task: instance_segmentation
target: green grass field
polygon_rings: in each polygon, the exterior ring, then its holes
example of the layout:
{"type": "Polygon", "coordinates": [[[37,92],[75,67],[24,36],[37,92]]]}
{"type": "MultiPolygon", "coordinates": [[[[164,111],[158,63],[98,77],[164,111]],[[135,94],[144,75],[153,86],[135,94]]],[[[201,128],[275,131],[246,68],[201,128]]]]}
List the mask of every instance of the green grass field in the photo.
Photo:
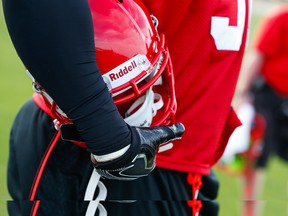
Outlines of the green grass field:
{"type": "MultiPolygon", "coordinates": [[[[272,158],[268,169],[265,176],[264,187],[260,197],[256,202],[262,205],[261,216],[288,216],[288,179],[287,164],[283,163],[283,162],[276,158],[272,158]]],[[[220,203],[220,216],[245,216],[241,214],[242,210],[242,206],[245,201],[242,196],[242,182],[239,177],[229,175],[219,171],[216,171],[217,174],[220,180],[220,189],[218,199],[220,203]]]]}
{"type": "MultiPolygon", "coordinates": [[[[25,69],[18,58],[7,33],[6,27],[4,23],[3,13],[0,9],[0,78],[1,82],[0,89],[0,182],[0,215],[5,216],[7,215],[6,206],[6,201],[10,199],[6,186],[6,170],[8,155],[8,149],[9,131],[15,116],[21,105],[32,95],[31,81],[25,73],[25,69]]],[[[287,165],[283,163],[276,158],[273,158],[267,171],[264,191],[259,202],[263,203],[264,207],[263,212],[263,216],[288,216],[288,176],[287,165]]],[[[219,195],[220,209],[220,216],[241,216],[241,207],[243,203],[241,182],[239,178],[222,173],[218,171],[217,174],[219,177],[221,184],[219,195]]],[[[256,13],[252,17],[251,36],[261,17],[261,13],[256,13]]],[[[262,9],[260,8],[256,8],[257,11],[262,9]]],[[[1,9],[3,5],[0,3],[1,9]]]]}
{"type": "Polygon", "coordinates": [[[2,9],[2,4],[0,4],[1,8],[0,13],[0,78],[1,82],[0,87],[0,215],[7,216],[6,209],[6,201],[10,199],[6,187],[6,166],[8,154],[8,147],[9,131],[12,123],[17,111],[24,102],[30,96],[32,92],[31,83],[29,79],[25,73],[25,69],[18,58],[9,38],[4,21],[2,9]]]}

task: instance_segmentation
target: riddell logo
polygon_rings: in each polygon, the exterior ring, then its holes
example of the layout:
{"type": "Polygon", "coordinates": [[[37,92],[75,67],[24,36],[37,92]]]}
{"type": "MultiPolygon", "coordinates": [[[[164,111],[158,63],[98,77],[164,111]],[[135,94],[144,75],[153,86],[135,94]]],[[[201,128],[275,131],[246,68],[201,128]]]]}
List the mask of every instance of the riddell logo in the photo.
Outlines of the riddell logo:
{"type": "Polygon", "coordinates": [[[114,81],[124,76],[132,71],[136,68],[137,68],[137,66],[135,60],[134,60],[129,64],[131,65],[125,66],[126,67],[120,69],[118,72],[109,74],[109,77],[111,81],[114,81]]]}

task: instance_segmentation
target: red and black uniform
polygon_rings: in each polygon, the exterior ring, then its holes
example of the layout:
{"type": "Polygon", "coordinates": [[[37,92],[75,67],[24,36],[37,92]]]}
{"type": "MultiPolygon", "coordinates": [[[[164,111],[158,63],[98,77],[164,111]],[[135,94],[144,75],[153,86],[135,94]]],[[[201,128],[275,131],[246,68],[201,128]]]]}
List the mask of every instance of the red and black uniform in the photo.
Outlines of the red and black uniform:
{"type": "Polygon", "coordinates": [[[182,140],[176,141],[171,151],[164,152],[157,157],[157,167],[191,173],[198,173],[202,175],[208,175],[210,169],[222,154],[231,133],[240,123],[231,106],[231,102],[237,81],[246,44],[250,9],[249,1],[240,0],[226,1],[217,0],[213,1],[154,1],[146,0],[149,9],[159,20],[159,30],[165,33],[173,62],[175,77],[175,85],[178,108],[176,116],[176,121],[180,120],[185,124],[186,132],[182,140]]]}
{"type": "MultiPolygon", "coordinates": [[[[239,122],[230,106],[238,75],[245,46],[249,11],[248,0],[220,1],[198,0],[189,2],[184,1],[144,1],[150,10],[159,20],[159,27],[166,35],[173,62],[176,78],[176,88],[178,100],[178,109],[177,120],[183,120],[187,132],[180,143],[175,141],[172,149],[158,154],[157,159],[158,168],[149,176],[130,182],[107,180],[103,181],[107,189],[107,201],[102,203],[109,215],[122,215],[118,210],[124,208],[123,215],[167,215],[180,216],[192,214],[192,209],[187,205],[187,201],[192,199],[193,173],[203,174],[202,185],[198,199],[211,201],[216,197],[218,183],[210,169],[221,155],[225,147],[227,139],[239,122]],[[210,189],[211,181],[216,185],[216,189],[210,189]]],[[[96,66],[91,19],[87,2],[78,0],[67,1],[26,1],[4,0],[3,5],[10,34],[21,59],[32,74],[75,124],[85,140],[90,149],[104,154],[110,152],[106,141],[110,135],[119,149],[131,141],[131,133],[118,115],[99,73],[96,66]],[[114,124],[101,125],[107,119],[114,119],[114,124]],[[45,28],[40,35],[38,30],[44,22],[45,28]],[[103,114],[103,109],[110,110],[109,116],[103,114]],[[36,6],[39,10],[29,10],[36,6]],[[39,43],[44,40],[48,43],[39,43]]],[[[30,189],[35,181],[34,176],[48,147],[56,143],[49,143],[55,135],[52,118],[37,106],[31,99],[19,112],[12,127],[8,175],[9,190],[15,201],[8,204],[11,215],[21,212],[26,215],[31,211],[31,205],[26,210],[27,198],[32,193],[30,189]],[[18,169],[22,171],[14,173],[10,171],[18,169]],[[21,141],[26,144],[20,148],[21,141]],[[29,170],[27,175],[22,170],[29,170]],[[35,122],[41,123],[40,127],[35,122]]],[[[54,146],[59,150],[51,152],[52,159],[48,161],[36,194],[35,199],[41,200],[39,211],[44,215],[84,215],[89,203],[83,202],[93,169],[87,158],[88,151],[70,143],[61,140],[54,146]],[[66,155],[56,162],[65,150],[66,155]],[[49,188],[49,195],[43,192],[49,188]],[[67,202],[61,202],[65,196],[67,202]]],[[[217,215],[217,207],[200,209],[202,215],[217,215]]],[[[105,190],[98,185],[95,193],[101,194],[105,190]]]]}
{"type": "MultiPolygon", "coordinates": [[[[25,200],[50,200],[61,201],[61,197],[68,197],[72,200],[83,200],[84,194],[80,193],[91,176],[92,168],[88,152],[99,155],[104,155],[122,149],[130,144],[131,149],[138,145],[139,139],[125,122],[119,113],[105,84],[96,63],[93,26],[90,9],[87,1],[77,0],[60,1],[56,0],[43,1],[3,0],[3,6],[5,18],[10,35],[15,48],[24,65],[75,125],[87,145],[87,149],[79,149],[70,143],[66,145],[63,141],[58,145],[53,142],[59,138],[59,134],[53,127],[52,119],[37,107],[33,101],[29,101],[20,111],[14,123],[11,134],[8,174],[9,191],[13,200],[20,205],[13,209],[13,203],[9,204],[9,215],[16,215],[20,212],[24,215],[29,215],[29,209],[21,208],[26,204],[25,200]],[[39,183],[36,177],[38,166],[42,168],[46,165],[49,167],[45,170],[37,192],[31,190],[32,186],[39,183]],[[58,156],[51,155],[52,159],[47,161],[43,159],[53,147],[64,149],[55,152],[58,156]],[[88,168],[91,169],[85,180],[83,172],[88,168]],[[65,162],[58,164],[57,158],[61,157],[60,161],[66,157],[65,162]],[[79,161],[79,168],[73,167],[72,163],[79,161]],[[77,190],[68,189],[75,183],[77,190]],[[67,152],[62,158],[60,152],[64,154],[66,148],[67,152]],[[79,156],[72,154],[79,151],[79,156]],[[48,190],[48,196],[43,192],[48,190]],[[58,175],[63,174],[63,179],[58,175]],[[65,178],[66,173],[69,177],[65,178]]],[[[45,215],[71,215],[68,204],[68,208],[48,207],[43,211],[45,215]]],[[[135,157],[137,149],[122,161],[130,161],[135,157]]],[[[45,209],[45,201],[40,205],[45,209]]]]}
{"type": "Polygon", "coordinates": [[[254,39],[254,49],[264,55],[264,62],[262,67],[261,72],[267,84],[273,88],[277,94],[284,97],[288,97],[288,77],[287,68],[288,64],[287,60],[288,56],[288,41],[286,40],[288,33],[288,5],[282,5],[276,7],[271,10],[263,20],[258,30],[254,39]]]}
{"type": "MultiPolygon", "coordinates": [[[[169,0],[161,1],[143,0],[151,13],[156,16],[159,21],[159,31],[165,33],[174,68],[176,97],[178,106],[176,116],[176,120],[184,123],[186,129],[182,140],[173,142],[173,148],[157,155],[157,168],[150,176],[138,183],[125,185],[130,188],[124,197],[129,200],[129,192],[132,200],[148,200],[143,194],[132,189],[142,187],[137,191],[146,191],[155,202],[162,203],[168,202],[168,206],[177,208],[180,215],[192,215],[191,209],[186,201],[192,200],[192,185],[201,183],[197,174],[202,175],[202,184],[198,199],[203,200],[200,215],[218,215],[218,206],[213,200],[217,197],[218,186],[217,177],[210,170],[213,165],[222,155],[230,135],[240,122],[231,107],[231,103],[238,77],[246,44],[250,9],[249,0],[234,0],[230,1],[214,0],[177,1],[169,0]]],[[[118,195],[108,193],[108,198],[121,200],[121,194],[125,194],[121,186],[125,183],[104,182],[107,188],[118,188],[118,195]]],[[[123,207],[118,202],[114,207],[115,211],[121,211],[123,207]]],[[[197,203],[187,202],[197,210],[197,203]]],[[[141,212],[141,202],[135,212],[141,212]]],[[[164,215],[169,215],[166,211],[164,215]]]]}
{"type": "MultiPolygon", "coordinates": [[[[73,122],[85,141],[90,152],[100,154],[106,154],[118,150],[131,143],[131,132],[120,115],[103,80],[96,63],[93,26],[90,9],[87,1],[77,0],[60,1],[56,0],[33,1],[3,0],[3,7],[6,21],[10,36],[19,56],[27,69],[57,103],[73,122]]],[[[37,107],[34,102],[29,101],[18,114],[11,132],[8,172],[8,185],[10,193],[14,202],[9,202],[9,215],[29,215],[31,204],[26,200],[42,200],[39,211],[41,215],[81,215],[81,206],[75,203],[83,199],[84,194],[80,191],[84,190],[91,175],[92,167],[88,151],[63,141],[57,144],[46,167],[36,194],[31,191],[32,185],[36,183],[37,170],[43,162],[44,157],[58,133],[54,129],[52,119],[37,107]],[[63,208],[58,205],[63,201],[63,208]],[[68,196],[71,200],[64,201],[68,196]],[[68,203],[74,201],[73,205],[68,203]],[[78,208],[74,208],[75,204],[78,208]]]]}
{"type": "Polygon", "coordinates": [[[288,126],[288,117],[287,113],[288,105],[288,60],[288,43],[287,39],[288,35],[288,5],[281,5],[271,9],[263,19],[254,39],[254,50],[260,53],[263,57],[263,63],[260,69],[260,75],[253,86],[252,91],[254,98],[255,109],[264,116],[267,122],[267,126],[263,144],[264,142],[262,153],[256,164],[259,167],[266,167],[270,155],[275,153],[288,162],[287,132],[288,126]],[[259,82],[260,79],[263,82],[259,82]]]}
{"type": "Polygon", "coordinates": [[[54,127],[53,118],[38,107],[34,101],[30,98],[23,106],[18,113],[15,119],[11,130],[9,150],[9,154],[7,178],[8,188],[12,200],[8,202],[8,212],[10,216],[25,215],[39,215],[56,216],[85,215],[88,203],[83,201],[87,185],[93,169],[90,159],[90,153],[85,149],[66,141],[56,139],[58,142],[54,143],[57,132],[54,127]],[[39,182],[37,178],[42,168],[44,171],[39,182]],[[49,154],[50,149],[54,150],[49,154]]]}

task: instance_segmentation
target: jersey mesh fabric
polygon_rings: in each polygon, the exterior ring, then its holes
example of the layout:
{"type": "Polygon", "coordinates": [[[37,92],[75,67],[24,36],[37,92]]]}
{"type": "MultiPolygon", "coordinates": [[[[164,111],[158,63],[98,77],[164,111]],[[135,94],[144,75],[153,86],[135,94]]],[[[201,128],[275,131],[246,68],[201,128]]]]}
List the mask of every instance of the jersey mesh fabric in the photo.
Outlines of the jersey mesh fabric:
{"type": "MultiPolygon", "coordinates": [[[[158,167],[182,171],[193,172],[197,172],[203,174],[208,174],[210,166],[219,159],[226,145],[228,138],[232,132],[240,123],[230,106],[238,77],[246,42],[246,29],[242,35],[242,43],[240,49],[236,51],[226,50],[217,50],[214,39],[210,33],[212,16],[229,17],[229,26],[237,26],[238,0],[228,1],[216,0],[174,1],[170,0],[160,1],[145,0],[149,10],[159,19],[159,28],[166,36],[174,68],[176,95],[178,106],[176,121],[180,121],[185,125],[186,129],[185,133],[182,139],[174,142],[174,146],[171,150],[158,154],[157,159],[157,163],[158,167]],[[157,10],[157,8],[162,8],[162,10],[157,10]]],[[[249,10],[248,0],[240,2],[245,4],[245,27],[248,24],[249,10]]]]}

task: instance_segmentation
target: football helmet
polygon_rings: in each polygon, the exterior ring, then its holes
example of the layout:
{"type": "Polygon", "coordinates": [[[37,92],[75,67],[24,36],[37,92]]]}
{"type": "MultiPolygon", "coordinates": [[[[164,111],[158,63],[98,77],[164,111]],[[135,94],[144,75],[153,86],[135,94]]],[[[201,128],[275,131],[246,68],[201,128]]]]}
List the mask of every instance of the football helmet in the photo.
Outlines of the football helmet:
{"type": "MultiPolygon", "coordinates": [[[[174,86],[174,81],[172,65],[169,53],[165,43],[165,38],[163,34],[159,34],[157,30],[158,22],[154,16],[151,16],[141,1],[137,0],[127,0],[123,1],[113,0],[97,1],[99,0],[89,0],[93,22],[96,58],[98,67],[107,86],[120,113],[127,123],[133,126],[143,126],[166,125],[174,122],[174,117],[176,110],[176,104],[174,86]]],[[[58,124],[72,123],[47,93],[34,81],[35,90],[42,94],[47,104],[56,117],[58,124]]]]}

